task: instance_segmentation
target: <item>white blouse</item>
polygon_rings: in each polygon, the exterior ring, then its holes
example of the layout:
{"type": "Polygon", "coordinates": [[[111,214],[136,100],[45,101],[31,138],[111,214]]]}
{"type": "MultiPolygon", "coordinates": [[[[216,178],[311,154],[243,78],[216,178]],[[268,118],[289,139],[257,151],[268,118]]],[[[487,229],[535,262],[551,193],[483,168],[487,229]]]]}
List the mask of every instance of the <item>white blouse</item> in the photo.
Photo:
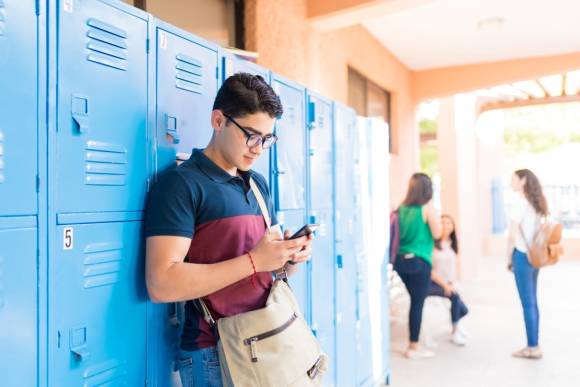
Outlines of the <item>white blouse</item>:
{"type": "Polygon", "coordinates": [[[441,250],[435,247],[433,251],[433,270],[440,276],[448,283],[454,283],[456,280],[456,269],[457,255],[452,248],[450,241],[441,241],[441,250]]]}
{"type": "Polygon", "coordinates": [[[517,195],[516,199],[515,199],[510,212],[510,220],[517,224],[515,239],[515,248],[520,251],[525,253],[527,252],[526,241],[530,244],[533,239],[536,229],[540,220],[540,217],[526,198],[522,195],[517,195]],[[526,239],[524,241],[519,225],[521,225],[526,239]]]}

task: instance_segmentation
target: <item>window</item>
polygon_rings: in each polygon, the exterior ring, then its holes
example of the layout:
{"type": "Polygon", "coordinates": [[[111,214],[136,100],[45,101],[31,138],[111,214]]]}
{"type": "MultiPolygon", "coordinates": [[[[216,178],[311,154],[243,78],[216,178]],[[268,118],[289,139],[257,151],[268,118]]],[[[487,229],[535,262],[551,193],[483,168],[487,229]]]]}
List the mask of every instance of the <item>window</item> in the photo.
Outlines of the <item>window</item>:
{"type": "Polygon", "coordinates": [[[377,117],[389,124],[389,151],[393,154],[393,138],[392,140],[393,129],[391,123],[391,94],[353,69],[349,67],[348,78],[348,103],[359,115],[367,117],[377,117]]]}

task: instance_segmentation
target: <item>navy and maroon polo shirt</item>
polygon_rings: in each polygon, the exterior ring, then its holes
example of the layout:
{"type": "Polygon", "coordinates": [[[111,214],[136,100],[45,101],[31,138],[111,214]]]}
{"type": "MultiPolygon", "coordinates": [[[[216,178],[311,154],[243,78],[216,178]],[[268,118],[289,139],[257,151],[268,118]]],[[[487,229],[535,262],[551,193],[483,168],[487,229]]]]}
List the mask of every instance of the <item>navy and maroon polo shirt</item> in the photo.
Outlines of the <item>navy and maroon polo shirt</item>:
{"type": "MultiPolygon", "coordinates": [[[[179,166],[164,173],[149,195],[145,227],[145,237],[165,235],[193,238],[186,258],[187,262],[206,264],[219,262],[245,254],[255,247],[267,230],[257,200],[249,187],[249,178],[252,177],[267,203],[273,225],[277,223],[266,180],[258,172],[250,171],[241,173],[242,177],[232,176],[215,164],[199,149],[195,149],[190,159],[179,166]]],[[[253,310],[264,307],[272,282],[271,273],[258,273],[256,288],[252,285],[251,276],[203,298],[215,319],[253,310]]],[[[209,326],[197,311],[192,301],[187,301],[185,308],[185,321],[181,345],[182,349],[189,351],[216,345],[216,340],[209,326]]]]}

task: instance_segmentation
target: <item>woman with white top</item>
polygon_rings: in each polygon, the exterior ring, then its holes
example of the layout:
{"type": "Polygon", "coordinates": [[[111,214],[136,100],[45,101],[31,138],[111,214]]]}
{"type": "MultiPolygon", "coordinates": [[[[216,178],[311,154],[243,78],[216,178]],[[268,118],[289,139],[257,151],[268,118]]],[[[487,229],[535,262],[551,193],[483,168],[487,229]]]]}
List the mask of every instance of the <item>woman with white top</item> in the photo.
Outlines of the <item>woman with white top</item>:
{"type": "Polygon", "coordinates": [[[468,314],[468,309],[455,289],[457,267],[458,263],[458,243],[454,220],[448,215],[442,215],[441,219],[442,229],[442,234],[440,239],[436,240],[433,252],[433,266],[431,274],[431,283],[429,296],[447,297],[451,302],[451,314],[452,332],[451,341],[458,346],[462,346],[466,344],[466,339],[464,334],[459,328],[459,322],[464,316],[468,314]]]}
{"type": "Polygon", "coordinates": [[[526,168],[515,172],[512,178],[512,189],[518,194],[510,212],[510,222],[508,238],[508,254],[510,258],[508,264],[508,269],[513,271],[520,300],[522,305],[527,336],[527,346],[513,353],[514,357],[530,359],[541,359],[542,353],[539,343],[539,310],[537,302],[537,283],[539,271],[530,264],[527,254],[527,245],[530,244],[542,218],[548,214],[548,206],[539,181],[535,174],[526,168]]]}

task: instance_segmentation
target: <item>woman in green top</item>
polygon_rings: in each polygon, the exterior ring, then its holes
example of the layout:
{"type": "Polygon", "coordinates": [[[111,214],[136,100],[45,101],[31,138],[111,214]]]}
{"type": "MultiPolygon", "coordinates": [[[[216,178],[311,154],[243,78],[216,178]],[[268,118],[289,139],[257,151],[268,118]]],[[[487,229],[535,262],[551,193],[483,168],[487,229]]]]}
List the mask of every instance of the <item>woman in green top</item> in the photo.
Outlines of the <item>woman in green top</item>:
{"type": "Polygon", "coordinates": [[[435,356],[432,352],[419,349],[419,336],[421,324],[423,306],[429,291],[431,280],[432,255],[435,239],[439,239],[441,235],[441,229],[440,218],[436,213],[431,201],[433,194],[431,178],[422,173],[416,173],[411,177],[406,197],[398,210],[400,241],[399,249],[394,267],[404,283],[411,297],[409,317],[410,344],[405,353],[406,357],[412,359],[430,357],[435,356]]]}

